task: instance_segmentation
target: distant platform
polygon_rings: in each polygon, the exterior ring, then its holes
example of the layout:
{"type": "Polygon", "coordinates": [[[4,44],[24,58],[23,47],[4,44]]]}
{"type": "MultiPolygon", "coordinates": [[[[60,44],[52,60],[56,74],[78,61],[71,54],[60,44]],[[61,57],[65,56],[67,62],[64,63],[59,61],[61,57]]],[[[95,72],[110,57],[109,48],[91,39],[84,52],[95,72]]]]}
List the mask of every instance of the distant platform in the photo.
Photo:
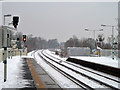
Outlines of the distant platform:
{"type": "Polygon", "coordinates": [[[83,66],[86,67],[96,70],[102,72],[115,76],[120,77],[120,73],[119,75],[120,69],[120,65],[119,67],[120,64],[118,60],[112,60],[111,58],[103,57],[84,57],[80,56],[82,57],[78,56],[80,57],[76,56],[72,56],[68,58],[67,61],[69,61],[83,66]]]}
{"type": "Polygon", "coordinates": [[[114,60],[110,57],[97,57],[83,56],[70,56],[70,58],[74,58],[80,60],[88,61],[89,62],[93,62],[94,63],[103,65],[116,68],[120,68],[120,59],[118,58],[114,58],[114,60]]]}

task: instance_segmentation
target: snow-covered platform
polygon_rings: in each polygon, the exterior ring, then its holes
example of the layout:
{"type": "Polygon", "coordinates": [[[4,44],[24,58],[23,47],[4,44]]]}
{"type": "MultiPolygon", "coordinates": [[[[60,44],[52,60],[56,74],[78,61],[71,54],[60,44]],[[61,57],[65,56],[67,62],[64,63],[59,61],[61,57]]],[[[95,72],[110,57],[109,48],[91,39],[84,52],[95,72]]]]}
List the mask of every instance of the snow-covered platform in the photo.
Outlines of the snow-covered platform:
{"type": "Polygon", "coordinates": [[[86,61],[95,63],[107,66],[111,67],[120,68],[120,59],[118,58],[114,58],[113,60],[110,56],[108,57],[97,57],[83,56],[72,56],[69,58],[73,58],[86,61]]]}
{"type": "Polygon", "coordinates": [[[27,59],[28,65],[31,66],[32,65],[34,69],[34,72],[31,67],[29,67],[32,74],[34,80],[36,84],[36,87],[39,88],[52,88],[50,89],[54,88],[52,89],[56,88],[60,88],[60,86],[56,83],[54,79],[50,77],[48,73],[32,58],[24,58],[27,59]]]}
{"type": "Polygon", "coordinates": [[[4,82],[4,66],[3,62],[0,62],[0,90],[3,89],[5,90],[6,88],[19,89],[28,88],[36,90],[39,88],[60,88],[60,86],[56,84],[56,83],[46,72],[33,58],[34,57],[26,56],[15,56],[11,59],[7,59],[7,80],[8,81],[4,82]]]}
{"type": "Polygon", "coordinates": [[[120,77],[120,73],[119,75],[120,69],[120,63],[119,59],[112,60],[112,58],[108,57],[90,57],[78,56],[80,57],[76,56],[72,56],[70,57],[66,60],[74,63],[79,64],[86,67],[91,68],[95,70],[96,70],[106,73],[119,77],[120,77]]]}
{"type": "Polygon", "coordinates": [[[32,76],[27,64],[27,61],[23,59],[19,56],[15,56],[11,59],[7,59],[7,80],[8,81],[4,82],[4,66],[3,62],[0,62],[0,90],[2,89],[6,90],[6,88],[13,88],[11,89],[19,88],[17,89],[24,88],[36,88],[34,81],[32,78],[32,76]]]}

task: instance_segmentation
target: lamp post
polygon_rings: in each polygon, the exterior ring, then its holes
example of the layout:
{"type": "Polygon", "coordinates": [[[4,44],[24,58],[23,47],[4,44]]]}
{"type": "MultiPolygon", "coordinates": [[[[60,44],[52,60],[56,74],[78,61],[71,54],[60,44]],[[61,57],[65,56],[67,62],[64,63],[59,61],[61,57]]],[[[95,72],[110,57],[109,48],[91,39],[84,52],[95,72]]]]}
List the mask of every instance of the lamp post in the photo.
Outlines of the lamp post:
{"type": "Polygon", "coordinates": [[[113,40],[114,36],[114,27],[116,26],[110,25],[101,24],[101,26],[106,27],[111,27],[112,29],[112,58],[114,61],[114,47],[113,42],[114,44],[114,38],[113,40]]]}
{"type": "Polygon", "coordinates": [[[103,31],[103,29],[97,30],[93,30],[85,29],[85,31],[93,31],[94,41],[95,39],[95,32],[98,31],[103,31]]]}
{"type": "Polygon", "coordinates": [[[4,22],[3,23],[4,27],[3,25],[4,34],[3,41],[3,45],[4,51],[3,56],[4,70],[4,82],[6,82],[7,78],[7,40],[9,37],[9,35],[7,31],[7,26],[5,26],[5,17],[11,17],[13,15],[9,14],[6,14],[8,15],[4,15],[4,22]]]}
{"type": "MultiPolygon", "coordinates": [[[[103,31],[103,29],[95,30],[93,30],[85,29],[85,31],[93,31],[93,34],[95,42],[96,49],[97,49],[97,45],[95,36],[95,32],[98,31],[103,31]]],[[[99,55],[100,57],[100,52],[99,55]]]]}

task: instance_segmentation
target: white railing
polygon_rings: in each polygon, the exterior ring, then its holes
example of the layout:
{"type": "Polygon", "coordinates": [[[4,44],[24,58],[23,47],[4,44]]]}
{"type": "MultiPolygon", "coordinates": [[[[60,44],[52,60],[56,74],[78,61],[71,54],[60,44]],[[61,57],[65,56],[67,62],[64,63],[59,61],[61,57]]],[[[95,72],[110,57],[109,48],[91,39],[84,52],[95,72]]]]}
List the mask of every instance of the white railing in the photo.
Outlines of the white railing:
{"type": "MultiPolygon", "coordinates": [[[[112,50],[108,49],[104,49],[100,50],[100,55],[103,56],[111,56],[112,54],[112,50]]],[[[119,52],[118,54],[118,50],[114,50],[114,54],[117,58],[119,53],[120,54],[119,52]]],[[[119,49],[119,51],[120,51],[120,50],[119,49]]]]}

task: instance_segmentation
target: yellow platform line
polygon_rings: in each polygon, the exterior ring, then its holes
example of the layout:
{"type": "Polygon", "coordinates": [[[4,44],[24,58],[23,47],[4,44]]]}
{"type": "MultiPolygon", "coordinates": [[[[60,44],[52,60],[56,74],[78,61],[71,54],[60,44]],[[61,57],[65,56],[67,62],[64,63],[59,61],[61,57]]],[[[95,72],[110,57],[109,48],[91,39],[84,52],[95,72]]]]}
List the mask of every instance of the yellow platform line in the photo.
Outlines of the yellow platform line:
{"type": "Polygon", "coordinates": [[[29,58],[27,58],[27,62],[30,70],[33,78],[35,82],[36,86],[38,89],[43,88],[45,89],[47,87],[45,85],[40,78],[37,71],[36,71],[29,58]]]}

